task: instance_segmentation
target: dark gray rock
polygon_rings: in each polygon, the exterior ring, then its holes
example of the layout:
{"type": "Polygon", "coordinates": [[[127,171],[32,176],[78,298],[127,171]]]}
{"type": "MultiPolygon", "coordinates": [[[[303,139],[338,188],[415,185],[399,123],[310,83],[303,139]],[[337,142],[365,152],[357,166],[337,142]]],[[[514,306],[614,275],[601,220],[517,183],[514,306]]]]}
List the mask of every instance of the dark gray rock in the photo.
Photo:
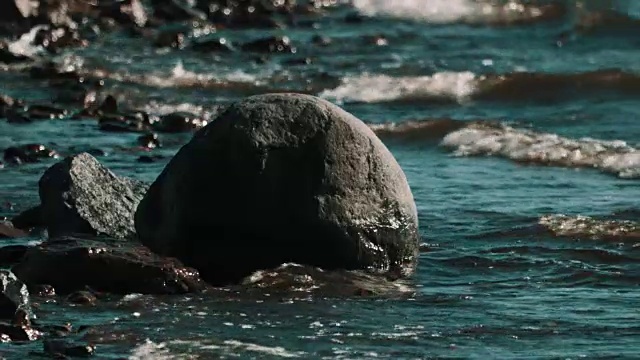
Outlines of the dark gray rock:
{"type": "Polygon", "coordinates": [[[267,94],[248,98],[231,106],[209,125],[197,132],[192,140],[180,150],[152,185],[139,206],[135,218],[139,239],[157,253],[173,256],[198,269],[204,279],[214,284],[236,283],[255,270],[272,268],[290,262],[330,269],[363,269],[401,277],[409,275],[415,270],[419,240],[416,207],[405,175],[390,152],[364,123],[335,105],[315,97],[296,94],[267,94]]]}
{"type": "Polygon", "coordinates": [[[26,285],[21,281],[11,272],[7,270],[0,270],[0,319],[6,319],[13,320],[16,313],[20,308],[29,314],[31,313],[29,295],[26,285]]]}
{"type": "Polygon", "coordinates": [[[11,220],[11,222],[15,228],[23,230],[29,230],[35,228],[39,228],[44,226],[42,216],[40,204],[36,206],[28,209],[15,216],[11,220]]]}
{"type": "Polygon", "coordinates": [[[153,294],[172,294],[201,291],[204,287],[197,271],[186,267],[174,258],[166,258],[156,255],[144,246],[108,238],[83,239],[68,237],[62,237],[42,243],[28,250],[22,262],[13,267],[16,276],[31,287],[44,284],[52,285],[56,290],[65,293],[82,290],[87,286],[98,291],[120,294],[138,293],[153,294]]]}
{"type": "Polygon", "coordinates": [[[147,186],[139,181],[117,176],[86,152],[65,159],[49,168],[40,179],[39,187],[42,215],[47,227],[50,237],[54,237],[67,234],[87,234],[96,235],[101,234],[120,239],[133,238],[135,234],[133,215],[138,204],[144,195],[147,186]]]}

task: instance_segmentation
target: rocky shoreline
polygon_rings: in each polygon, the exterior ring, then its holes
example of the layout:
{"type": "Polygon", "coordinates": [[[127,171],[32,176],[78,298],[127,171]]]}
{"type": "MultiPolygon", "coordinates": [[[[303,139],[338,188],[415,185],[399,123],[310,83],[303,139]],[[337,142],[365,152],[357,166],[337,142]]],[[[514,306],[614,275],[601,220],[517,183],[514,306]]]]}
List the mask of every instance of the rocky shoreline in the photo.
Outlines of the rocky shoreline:
{"type": "Polygon", "coordinates": [[[196,134],[171,161],[152,185],[116,175],[86,152],[64,158],[45,171],[39,182],[40,204],[3,223],[0,229],[4,237],[20,238],[39,231],[45,239],[37,245],[0,247],[1,263],[12,270],[4,273],[5,319],[10,321],[1,332],[11,342],[35,340],[45,335],[45,352],[91,352],[96,349],[58,341],[47,328],[32,320],[29,292],[42,296],[65,296],[69,303],[95,304],[97,294],[162,294],[209,293],[212,297],[234,293],[241,297],[301,293],[329,297],[376,296],[408,296],[412,291],[405,281],[416,269],[419,241],[416,207],[405,177],[395,159],[368,126],[335,105],[312,96],[296,94],[269,94],[247,98],[234,104],[196,134]]]}

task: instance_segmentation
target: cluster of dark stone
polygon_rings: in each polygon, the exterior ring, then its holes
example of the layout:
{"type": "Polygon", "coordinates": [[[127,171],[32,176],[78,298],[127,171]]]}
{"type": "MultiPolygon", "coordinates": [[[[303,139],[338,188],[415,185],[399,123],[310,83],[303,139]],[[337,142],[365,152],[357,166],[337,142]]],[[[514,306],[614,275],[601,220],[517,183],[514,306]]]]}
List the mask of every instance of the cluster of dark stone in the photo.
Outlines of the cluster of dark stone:
{"type": "MultiPolygon", "coordinates": [[[[184,112],[176,112],[163,115],[154,115],[141,110],[134,110],[121,108],[113,96],[107,95],[102,102],[88,104],[75,113],[71,113],[66,109],[52,105],[43,105],[39,104],[27,105],[22,101],[3,95],[0,99],[0,117],[5,117],[9,123],[21,124],[52,119],[97,119],[97,124],[100,130],[107,132],[131,132],[140,133],[137,139],[137,146],[144,150],[156,149],[162,146],[158,133],[174,133],[191,132],[200,128],[208,123],[202,117],[192,113],[184,112]]],[[[0,163],[0,169],[5,163],[11,165],[19,165],[25,163],[33,163],[49,158],[59,158],[60,154],[55,149],[51,149],[42,144],[31,143],[14,146],[4,149],[3,159],[0,163]]],[[[106,151],[96,148],[85,150],[95,156],[106,156],[106,151]]],[[[143,155],[137,159],[141,162],[154,162],[157,156],[143,155]]]]}
{"type": "MultiPolygon", "coordinates": [[[[275,29],[289,26],[315,28],[320,17],[327,8],[336,6],[336,1],[302,0],[271,1],[267,0],[198,0],[194,1],[176,0],[100,0],[96,1],[76,0],[7,0],[0,3],[0,35],[17,35],[27,32],[35,26],[44,25],[38,30],[34,45],[40,45],[54,54],[67,47],[87,46],[104,31],[124,30],[133,36],[142,36],[149,39],[158,47],[184,48],[190,44],[189,38],[195,32],[211,35],[200,38],[191,45],[195,51],[222,52],[240,50],[255,53],[296,53],[296,48],[287,36],[272,36],[259,38],[240,44],[233,44],[225,38],[215,37],[216,29],[275,29]]],[[[24,55],[11,53],[5,44],[0,44],[0,62],[10,63],[30,60],[24,55]]],[[[320,45],[326,45],[331,41],[322,37],[316,37],[313,42],[320,45]]],[[[347,16],[346,21],[360,21],[360,17],[354,14],[347,16]]]]}
{"type": "MultiPolygon", "coordinates": [[[[12,245],[0,248],[0,265],[12,269],[3,273],[4,288],[0,310],[12,322],[8,327],[39,331],[14,319],[28,301],[28,292],[68,294],[78,302],[91,302],[91,293],[76,293],[88,289],[115,294],[174,294],[203,291],[208,288],[252,283],[248,278],[257,271],[280,268],[282,264],[295,263],[336,273],[331,279],[345,279],[344,271],[355,270],[387,280],[402,279],[412,274],[416,266],[419,243],[416,207],[404,174],[390,152],[365,124],[336,106],[312,96],[296,94],[268,94],[248,98],[230,106],[208,125],[196,132],[192,140],[181,149],[152,185],[116,175],[87,153],[70,156],[47,169],[39,181],[40,204],[0,224],[0,234],[6,237],[23,237],[38,231],[46,231],[46,240],[35,246],[12,245]]],[[[341,293],[363,294],[361,279],[334,286],[341,293]]],[[[7,334],[12,340],[36,338],[20,330],[19,334],[7,334]]],[[[273,273],[264,280],[276,282],[273,273]]]]}

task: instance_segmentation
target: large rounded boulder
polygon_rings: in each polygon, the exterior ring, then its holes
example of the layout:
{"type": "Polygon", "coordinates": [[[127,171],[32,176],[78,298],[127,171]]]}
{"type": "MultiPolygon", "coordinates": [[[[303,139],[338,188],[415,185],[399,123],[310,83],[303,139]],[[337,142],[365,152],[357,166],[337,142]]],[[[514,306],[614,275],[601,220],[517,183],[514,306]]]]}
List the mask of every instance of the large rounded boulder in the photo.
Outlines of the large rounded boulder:
{"type": "Polygon", "coordinates": [[[236,283],[255,270],[272,268],[290,262],[319,267],[325,269],[360,269],[398,277],[409,276],[416,267],[419,241],[416,206],[404,173],[388,149],[363,122],[335,105],[316,97],[297,94],[267,94],[247,98],[230,106],[180,150],[149,189],[135,213],[135,225],[140,240],[153,251],[178,258],[188,265],[197,268],[205,280],[216,285],[236,283]]]}

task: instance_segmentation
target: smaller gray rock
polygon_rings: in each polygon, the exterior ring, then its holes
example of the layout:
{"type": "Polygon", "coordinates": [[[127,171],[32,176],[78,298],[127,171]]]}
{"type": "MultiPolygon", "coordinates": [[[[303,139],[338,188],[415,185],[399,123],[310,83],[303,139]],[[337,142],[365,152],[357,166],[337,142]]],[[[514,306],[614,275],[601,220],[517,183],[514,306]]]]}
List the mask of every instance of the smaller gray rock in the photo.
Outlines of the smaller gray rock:
{"type": "Polygon", "coordinates": [[[11,271],[5,270],[0,270],[0,319],[5,319],[12,320],[18,309],[21,309],[27,312],[27,314],[31,314],[29,295],[26,285],[15,276],[11,271]]]}
{"type": "Polygon", "coordinates": [[[134,238],[135,234],[133,216],[140,201],[146,192],[147,185],[136,180],[117,176],[86,152],[65,159],[49,168],[40,179],[39,188],[42,215],[50,237],[75,234],[106,235],[113,238],[124,239],[134,238]]]}

